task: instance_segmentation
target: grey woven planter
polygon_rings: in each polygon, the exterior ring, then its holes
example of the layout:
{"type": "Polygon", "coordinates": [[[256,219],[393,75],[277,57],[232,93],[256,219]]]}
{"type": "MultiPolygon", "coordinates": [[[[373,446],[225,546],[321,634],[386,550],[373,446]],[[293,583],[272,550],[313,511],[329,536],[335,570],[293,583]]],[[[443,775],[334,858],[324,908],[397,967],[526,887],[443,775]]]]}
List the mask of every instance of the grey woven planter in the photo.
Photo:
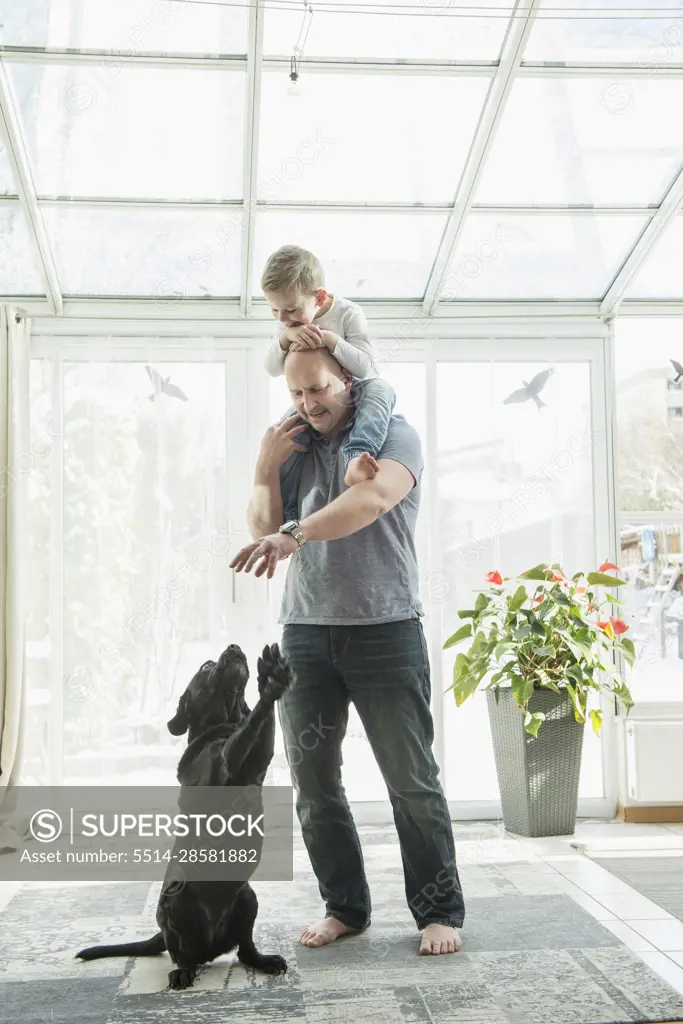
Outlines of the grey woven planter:
{"type": "Polygon", "coordinates": [[[584,727],[575,721],[571,699],[565,690],[560,695],[548,689],[537,689],[529,703],[530,712],[543,712],[546,716],[536,739],[524,731],[524,715],[517,706],[511,688],[500,688],[500,703],[496,704],[494,689],[486,692],[505,829],[521,836],[535,837],[573,834],[575,829],[584,727]]]}

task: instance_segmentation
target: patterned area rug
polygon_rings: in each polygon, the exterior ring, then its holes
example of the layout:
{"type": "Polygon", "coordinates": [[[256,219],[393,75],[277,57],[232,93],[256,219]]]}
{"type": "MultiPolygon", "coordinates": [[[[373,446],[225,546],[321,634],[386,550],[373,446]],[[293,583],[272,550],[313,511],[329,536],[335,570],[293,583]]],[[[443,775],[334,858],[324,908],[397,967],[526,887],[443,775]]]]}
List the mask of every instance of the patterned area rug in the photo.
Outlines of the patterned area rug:
{"type": "Polygon", "coordinates": [[[605,856],[596,851],[591,854],[592,859],[647,898],[657,904],[672,915],[683,921],[683,856],[630,857],[624,856],[605,856]]]}
{"type": "Polygon", "coordinates": [[[503,842],[495,825],[454,826],[456,843],[462,843],[461,874],[467,905],[463,952],[454,957],[418,957],[419,935],[405,904],[399,849],[392,830],[360,829],[373,903],[373,924],[364,935],[315,950],[298,945],[299,929],[321,917],[321,900],[304,850],[297,841],[294,883],[258,883],[260,909],[255,940],[260,951],[284,955],[290,970],[282,977],[264,977],[227,956],[204,969],[193,989],[179,994],[167,990],[168,956],[134,960],[105,960],[84,964],[72,959],[78,948],[101,942],[129,941],[153,935],[158,883],[26,887],[15,894],[0,915],[0,1022],[15,1024],[200,1024],[331,1024],[351,1020],[356,1024],[597,1024],[683,1019],[683,998],[563,891],[565,881],[552,867],[503,842]]]}

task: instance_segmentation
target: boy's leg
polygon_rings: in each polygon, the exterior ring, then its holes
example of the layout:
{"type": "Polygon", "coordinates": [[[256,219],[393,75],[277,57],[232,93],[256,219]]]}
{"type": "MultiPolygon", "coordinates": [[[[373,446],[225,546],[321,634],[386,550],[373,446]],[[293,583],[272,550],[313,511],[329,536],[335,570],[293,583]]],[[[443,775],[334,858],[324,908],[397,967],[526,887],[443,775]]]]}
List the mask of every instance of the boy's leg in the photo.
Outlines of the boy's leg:
{"type": "MultiPolygon", "coordinates": [[[[285,742],[285,750],[296,795],[296,808],[304,840],[326,909],[325,919],[334,918],[348,929],[361,930],[370,924],[371,904],[360,843],[341,779],[341,747],[348,720],[348,696],[342,680],[334,665],[330,626],[284,625],[280,647],[291,663],[295,678],[293,685],[280,699],[277,705],[285,742]]],[[[321,922],[319,938],[330,941],[321,922]]],[[[324,941],[311,941],[310,945],[322,945],[324,941]]]]}
{"type": "Polygon", "coordinates": [[[423,929],[430,923],[460,928],[463,924],[465,908],[457,867],[450,815],[438,774],[439,770],[432,753],[433,722],[430,710],[431,683],[427,648],[420,619],[414,619],[369,626],[334,627],[347,633],[348,641],[345,653],[336,663],[364,726],[374,754],[387,786],[401,848],[407,902],[418,928],[423,929]]]}
{"type": "Polygon", "coordinates": [[[365,479],[372,479],[377,471],[373,461],[385,442],[389,423],[396,400],[395,391],[389,383],[382,378],[369,378],[353,382],[352,396],[356,409],[354,421],[348,440],[342,449],[346,470],[345,482],[350,486],[365,479]]]}

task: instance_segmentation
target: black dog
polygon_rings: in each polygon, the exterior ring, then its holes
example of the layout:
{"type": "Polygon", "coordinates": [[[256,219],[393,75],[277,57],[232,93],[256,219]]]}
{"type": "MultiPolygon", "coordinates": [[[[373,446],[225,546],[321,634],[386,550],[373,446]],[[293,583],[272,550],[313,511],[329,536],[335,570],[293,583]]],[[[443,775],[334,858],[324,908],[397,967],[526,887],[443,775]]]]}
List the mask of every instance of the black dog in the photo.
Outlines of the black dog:
{"type": "MultiPolygon", "coordinates": [[[[220,656],[217,663],[209,661],[200,668],[181,696],[175,716],[167,724],[173,736],[188,732],[188,745],[178,765],[177,777],[181,786],[261,786],[274,753],[275,716],[274,703],[293,682],[292,670],[276,644],[265,647],[258,661],[258,702],[251,712],[243,696],[249,673],[246,657],[238,646],[230,645],[220,656]]],[[[258,910],[257,896],[247,880],[188,881],[179,888],[177,882],[168,882],[168,872],[158,902],[156,917],[160,932],[146,941],[86,948],[75,956],[85,961],[114,956],[149,956],[168,951],[175,968],[169,975],[170,989],[183,989],[193,985],[199,966],[235,949],[241,963],[274,974],[284,973],[288,966],[282,956],[260,954],[253,943],[253,929],[258,910]]]]}

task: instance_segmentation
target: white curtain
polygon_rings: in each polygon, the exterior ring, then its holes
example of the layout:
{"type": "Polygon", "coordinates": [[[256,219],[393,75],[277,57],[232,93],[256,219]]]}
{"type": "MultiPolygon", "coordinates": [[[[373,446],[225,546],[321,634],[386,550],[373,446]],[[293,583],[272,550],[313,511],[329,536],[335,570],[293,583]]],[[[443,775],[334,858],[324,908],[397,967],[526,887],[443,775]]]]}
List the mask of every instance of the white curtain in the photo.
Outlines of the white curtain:
{"type": "Polygon", "coordinates": [[[0,849],[14,846],[18,837],[14,826],[8,823],[12,815],[10,787],[19,783],[25,688],[25,596],[26,568],[27,480],[31,459],[29,428],[29,345],[30,323],[12,307],[0,306],[0,849]]]}

